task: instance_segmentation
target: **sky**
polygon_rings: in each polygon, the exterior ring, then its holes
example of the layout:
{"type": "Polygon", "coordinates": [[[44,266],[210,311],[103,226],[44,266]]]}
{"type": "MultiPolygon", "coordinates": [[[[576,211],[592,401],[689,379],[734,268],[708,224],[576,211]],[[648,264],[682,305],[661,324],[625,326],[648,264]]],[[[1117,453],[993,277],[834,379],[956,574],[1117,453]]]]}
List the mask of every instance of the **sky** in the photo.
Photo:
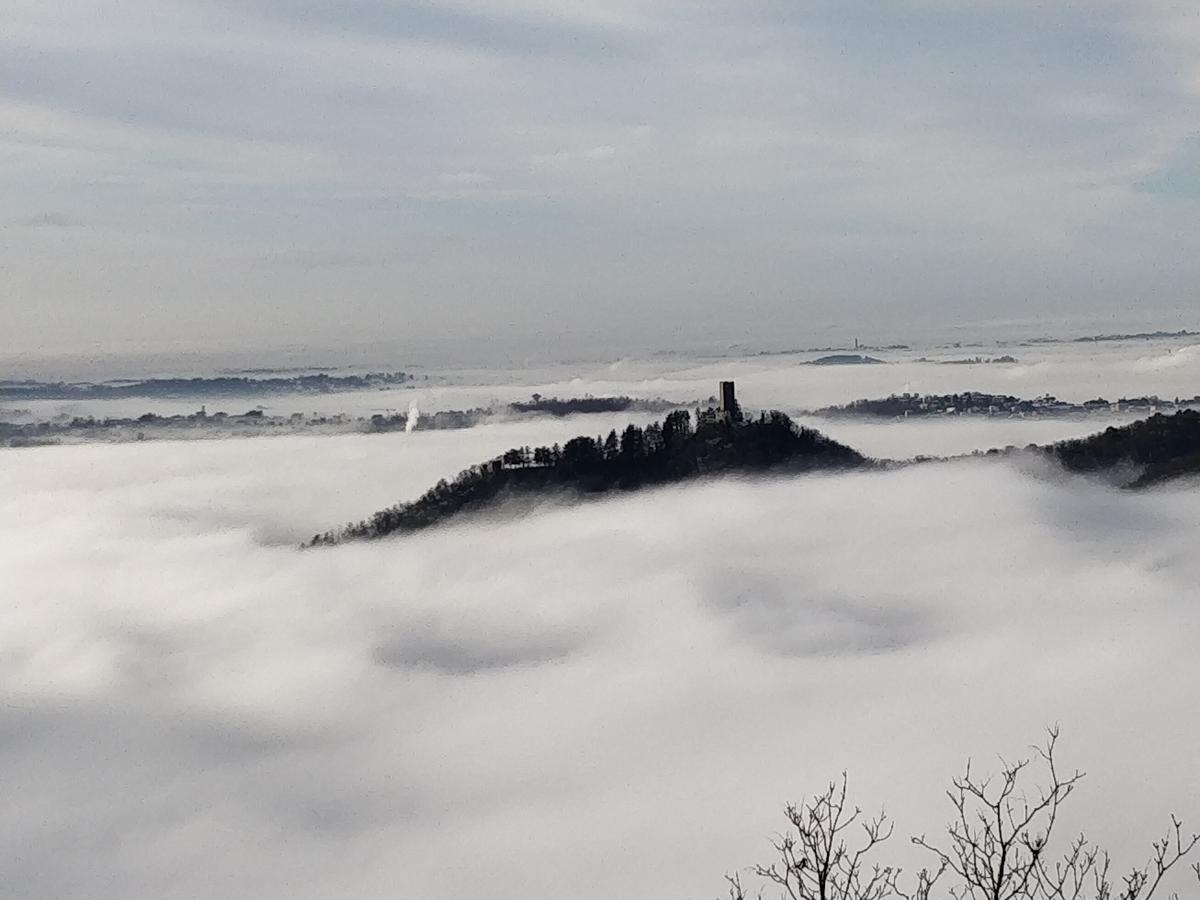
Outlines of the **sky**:
{"type": "MultiPolygon", "coordinates": [[[[971,757],[978,775],[1022,754],[1058,721],[1061,767],[1088,773],[1061,813],[1059,851],[1079,828],[1113,852],[1114,872],[1142,862],[1174,812],[1191,831],[1200,821],[1195,705],[1199,494],[1187,483],[1135,495],[1039,468],[978,460],[872,474],[706,483],[469,522],[404,539],[299,552],[301,538],[421,491],[438,478],[519,442],[563,441],[580,422],[502,423],[456,432],[5,449],[0,474],[0,561],[7,603],[0,604],[0,762],[7,800],[0,809],[0,875],[10,896],[134,900],[244,896],[260,898],[653,898],[707,900],[724,895],[723,875],[769,859],[769,840],[784,827],[783,810],[847,770],[853,804],[889,811],[898,824],[883,861],[922,865],[907,836],[937,834],[953,813],[943,791],[971,757]]],[[[1189,872],[1163,886],[1188,895],[1189,872]]]]}
{"type": "Polygon", "coordinates": [[[662,347],[693,340],[892,334],[951,323],[1142,322],[1193,326],[1198,267],[1200,19],[1193,4],[1151,0],[1036,3],[1019,0],[796,0],[439,2],[274,0],[9,0],[0,32],[0,354],[301,345],[344,346],[383,338],[557,346],[567,341],[662,347]]]}

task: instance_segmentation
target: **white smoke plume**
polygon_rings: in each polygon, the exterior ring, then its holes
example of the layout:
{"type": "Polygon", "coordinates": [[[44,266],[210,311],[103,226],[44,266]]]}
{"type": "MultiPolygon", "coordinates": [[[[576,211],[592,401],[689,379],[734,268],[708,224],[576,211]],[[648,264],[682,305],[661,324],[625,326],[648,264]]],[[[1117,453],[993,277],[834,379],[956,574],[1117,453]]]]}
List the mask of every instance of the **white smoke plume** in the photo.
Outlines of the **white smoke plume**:
{"type": "Polygon", "coordinates": [[[407,433],[413,432],[416,428],[419,422],[421,414],[416,402],[415,401],[410,404],[406,420],[405,429],[407,433]]]}

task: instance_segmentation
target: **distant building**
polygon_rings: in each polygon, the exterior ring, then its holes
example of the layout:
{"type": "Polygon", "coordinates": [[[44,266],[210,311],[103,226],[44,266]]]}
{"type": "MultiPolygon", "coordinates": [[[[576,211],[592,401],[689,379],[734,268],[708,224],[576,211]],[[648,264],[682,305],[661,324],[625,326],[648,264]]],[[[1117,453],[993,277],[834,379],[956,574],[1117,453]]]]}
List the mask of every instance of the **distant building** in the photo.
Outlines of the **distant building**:
{"type": "Polygon", "coordinates": [[[719,384],[718,399],[719,403],[719,412],[724,416],[728,418],[736,418],[739,412],[738,406],[735,393],[735,383],[732,381],[721,381],[719,384]]]}

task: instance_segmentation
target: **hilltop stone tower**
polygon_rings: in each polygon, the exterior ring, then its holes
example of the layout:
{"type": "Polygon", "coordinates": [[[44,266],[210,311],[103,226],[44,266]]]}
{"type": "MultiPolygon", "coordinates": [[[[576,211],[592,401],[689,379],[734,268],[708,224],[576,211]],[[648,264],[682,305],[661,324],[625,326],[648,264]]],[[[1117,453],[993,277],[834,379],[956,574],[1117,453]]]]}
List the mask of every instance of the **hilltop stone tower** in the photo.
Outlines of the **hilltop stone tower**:
{"type": "Polygon", "coordinates": [[[735,383],[732,381],[721,381],[719,384],[718,396],[719,404],[719,411],[722,416],[728,419],[734,419],[738,418],[739,410],[736,398],[735,389],[735,383]]]}

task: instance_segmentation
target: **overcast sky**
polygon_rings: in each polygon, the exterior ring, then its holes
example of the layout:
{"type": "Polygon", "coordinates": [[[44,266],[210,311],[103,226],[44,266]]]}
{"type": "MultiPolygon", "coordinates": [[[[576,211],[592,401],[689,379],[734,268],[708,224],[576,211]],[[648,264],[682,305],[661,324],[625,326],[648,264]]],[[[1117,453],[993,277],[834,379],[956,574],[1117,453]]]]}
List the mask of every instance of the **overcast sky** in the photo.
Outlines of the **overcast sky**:
{"type": "Polygon", "coordinates": [[[708,2],[543,0],[428,2],[392,0],[7,0],[0,38],[0,352],[260,342],[356,342],[408,334],[431,338],[566,334],[662,342],[726,334],[754,339],[837,329],[893,331],[930,323],[1140,317],[1191,325],[1198,271],[1200,20],[1194,2],[986,2],[982,0],[712,0],[708,2]]]}

